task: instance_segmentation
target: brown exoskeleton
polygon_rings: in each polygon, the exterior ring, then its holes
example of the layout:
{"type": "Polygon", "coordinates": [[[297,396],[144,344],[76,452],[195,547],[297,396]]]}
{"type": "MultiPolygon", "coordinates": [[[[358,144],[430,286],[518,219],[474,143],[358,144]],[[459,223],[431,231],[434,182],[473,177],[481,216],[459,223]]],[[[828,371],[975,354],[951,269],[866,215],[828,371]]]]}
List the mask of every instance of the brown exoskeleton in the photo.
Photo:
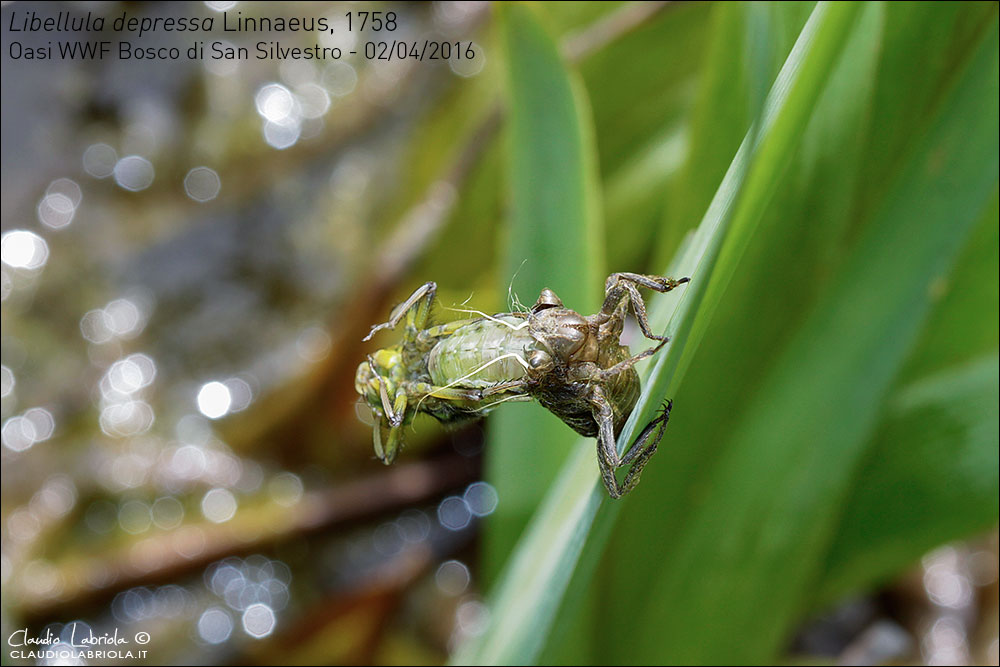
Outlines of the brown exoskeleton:
{"type": "Polygon", "coordinates": [[[355,387],[375,413],[374,446],[377,457],[391,464],[403,442],[403,427],[419,412],[426,412],[446,423],[483,415],[501,402],[537,400],[581,435],[598,438],[598,462],[604,484],[612,498],[619,498],[637,485],[642,470],[658,446],[669,418],[671,400],[645,428],[622,456],[617,453],[616,439],[637,402],[641,385],[633,364],[656,353],[668,339],[652,332],[637,285],[665,293],[690,280],[619,272],[607,277],[604,304],[599,312],[587,317],[565,307],[554,291],[545,288],[530,311],[489,315],[427,327],[437,285],[425,283],[395,309],[387,322],[374,326],[365,341],[380,329],[393,328],[405,320],[403,342],[377,351],[358,367],[355,387]],[[634,356],[619,341],[630,305],[644,335],[658,344],[634,356]],[[614,470],[631,465],[622,482],[618,482],[614,470]]]}

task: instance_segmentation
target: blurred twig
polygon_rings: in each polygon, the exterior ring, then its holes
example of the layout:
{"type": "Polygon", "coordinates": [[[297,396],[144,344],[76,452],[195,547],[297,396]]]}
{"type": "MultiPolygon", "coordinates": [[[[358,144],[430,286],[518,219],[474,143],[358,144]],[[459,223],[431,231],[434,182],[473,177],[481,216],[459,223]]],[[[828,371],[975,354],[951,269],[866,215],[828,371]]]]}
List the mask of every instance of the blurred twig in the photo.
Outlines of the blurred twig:
{"type": "Polygon", "coordinates": [[[575,63],[641,26],[674,3],[667,1],[633,2],[591,24],[584,29],[568,36],[562,42],[562,54],[570,61],[575,63]]]}
{"type": "MultiPolygon", "coordinates": [[[[253,521],[240,521],[239,515],[225,524],[211,524],[211,531],[201,530],[196,524],[150,537],[136,543],[131,542],[110,553],[104,553],[60,566],[66,571],[75,570],[75,576],[67,578],[67,585],[58,598],[32,597],[30,586],[21,591],[21,611],[27,623],[44,621],[73,609],[105,601],[121,590],[133,587],[168,582],[226,556],[261,551],[293,538],[321,532],[430,500],[472,481],[477,474],[472,460],[459,455],[451,455],[443,458],[395,466],[368,477],[321,490],[306,493],[298,503],[265,521],[258,516],[252,517],[253,521]],[[196,555],[184,556],[178,548],[178,542],[195,542],[200,540],[206,542],[196,555]],[[99,585],[86,584],[95,581],[107,582],[99,585]],[[154,560],[156,567],[147,567],[154,560]]],[[[245,512],[256,514],[254,507],[245,512]]]]}
{"type": "Polygon", "coordinates": [[[403,592],[429,569],[438,556],[426,543],[408,545],[405,549],[359,581],[351,589],[327,596],[301,613],[295,623],[287,626],[285,631],[272,637],[268,642],[250,647],[252,659],[257,664],[308,664],[312,662],[325,662],[329,664],[374,664],[376,654],[389,621],[400,602],[403,592]]]}

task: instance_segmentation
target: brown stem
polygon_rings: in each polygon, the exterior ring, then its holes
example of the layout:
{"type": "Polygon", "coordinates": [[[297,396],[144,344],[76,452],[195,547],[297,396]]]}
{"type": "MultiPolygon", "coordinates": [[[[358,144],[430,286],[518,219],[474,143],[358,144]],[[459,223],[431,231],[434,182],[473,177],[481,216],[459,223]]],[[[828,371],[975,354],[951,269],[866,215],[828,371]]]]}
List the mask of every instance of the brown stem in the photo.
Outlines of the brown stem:
{"type": "Polygon", "coordinates": [[[22,597],[20,609],[24,620],[30,624],[70,615],[73,610],[108,601],[116,592],[137,586],[154,585],[173,581],[226,556],[258,552],[293,538],[319,533],[430,500],[471,482],[477,474],[474,462],[460,455],[450,455],[439,459],[394,466],[369,477],[306,493],[301,500],[281,516],[272,518],[261,531],[261,518],[249,517],[252,521],[240,521],[240,515],[226,523],[201,532],[209,540],[196,555],[187,558],[178,551],[178,542],[199,526],[189,526],[147,538],[139,544],[131,542],[111,553],[106,552],[80,560],[73,568],[75,576],[67,579],[78,583],[73,588],[65,588],[58,598],[22,597]],[[156,555],[156,566],[146,570],[142,565],[142,554],[156,555]],[[85,585],[88,580],[108,582],[94,586],[85,585]]]}

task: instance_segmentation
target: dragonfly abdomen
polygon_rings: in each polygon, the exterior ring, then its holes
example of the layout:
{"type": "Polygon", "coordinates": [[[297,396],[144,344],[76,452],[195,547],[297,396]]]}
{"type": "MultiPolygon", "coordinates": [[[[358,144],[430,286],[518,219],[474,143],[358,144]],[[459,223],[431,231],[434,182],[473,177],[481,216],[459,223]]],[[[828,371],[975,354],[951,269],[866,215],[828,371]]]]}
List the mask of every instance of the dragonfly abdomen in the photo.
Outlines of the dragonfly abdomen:
{"type": "Polygon", "coordinates": [[[526,319],[508,315],[502,315],[491,319],[480,319],[463,326],[447,337],[439,341],[430,352],[428,359],[428,370],[432,383],[438,386],[456,386],[482,388],[521,378],[526,374],[523,362],[534,341],[524,325],[526,319]]]}

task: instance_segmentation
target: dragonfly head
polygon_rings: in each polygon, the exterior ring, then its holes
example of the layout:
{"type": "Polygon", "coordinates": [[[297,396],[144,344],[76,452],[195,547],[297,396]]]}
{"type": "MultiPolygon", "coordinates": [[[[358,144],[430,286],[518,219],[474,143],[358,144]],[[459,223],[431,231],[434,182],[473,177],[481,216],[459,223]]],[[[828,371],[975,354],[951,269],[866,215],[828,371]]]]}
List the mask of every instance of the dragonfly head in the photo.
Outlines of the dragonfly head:
{"type": "Polygon", "coordinates": [[[390,422],[387,416],[393,413],[392,397],[396,395],[396,390],[403,371],[400,351],[396,347],[376,351],[360,364],[356,372],[355,385],[357,392],[361,395],[372,411],[375,421],[373,429],[373,440],[376,456],[387,465],[393,461],[402,443],[400,424],[390,422]]]}
{"type": "Polygon", "coordinates": [[[529,329],[533,338],[539,343],[540,352],[535,352],[528,356],[528,365],[542,372],[550,371],[553,364],[581,361],[592,361],[591,357],[596,357],[596,338],[590,334],[590,324],[584,317],[572,310],[555,306],[542,309],[532,313],[529,329]]]}
{"type": "Polygon", "coordinates": [[[390,349],[381,349],[370,355],[359,365],[356,373],[355,384],[356,391],[361,395],[377,417],[383,417],[387,411],[383,396],[386,402],[395,394],[396,386],[395,377],[400,369],[402,361],[399,350],[390,349]]]}

